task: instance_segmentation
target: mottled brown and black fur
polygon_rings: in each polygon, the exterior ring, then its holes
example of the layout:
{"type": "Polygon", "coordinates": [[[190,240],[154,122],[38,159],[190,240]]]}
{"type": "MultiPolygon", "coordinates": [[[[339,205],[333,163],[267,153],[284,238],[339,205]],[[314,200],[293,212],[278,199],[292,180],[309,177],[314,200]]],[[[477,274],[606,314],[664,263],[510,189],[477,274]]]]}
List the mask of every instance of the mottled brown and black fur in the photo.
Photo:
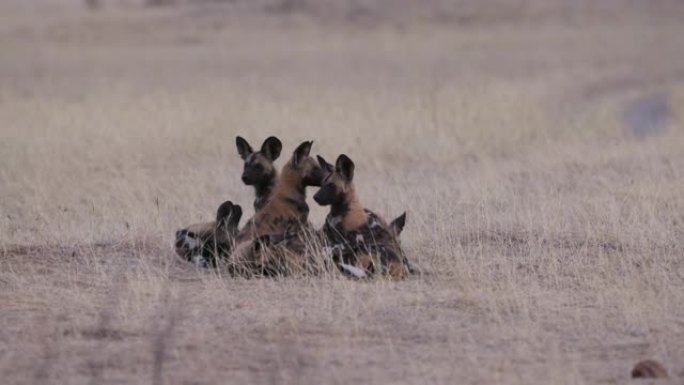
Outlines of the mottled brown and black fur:
{"type": "Polygon", "coordinates": [[[309,208],[306,202],[306,186],[320,186],[324,173],[318,162],[309,155],[313,142],[304,142],[297,147],[288,163],[283,167],[279,178],[266,205],[246,224],[236,237],[236,249],[231,259],[237,269],[242,269],[245,274],[288,274],[296,270],[306,270],[306,257],[296,249],[302,244],[301,237],[311,232],[308,220],[309,208]]]}
{"type": "Polygon", "coordinates": [[[318,157],[319,163],[328,172],[314,198],[320,205],[330,205],[330,212],[327,217],[323,230],[328,249],[335,263],[345,272],[357,276],[364,276],[379,273],[385,274],[394,279],[402,279],[409,273],[410,268],[399,242],[399,235],[404,226],[406,217],[405,213],[388,225],[380,216],[364,208],[357,197],[353,181],[355,164],[344,154],[339,156],[334,167],[326,162],[322,157],[318,157]]]}
{"type": "MultiPolygon", "coordinates": [[[[278,138],[271,136],[264,141],[260,150],[255,152],[250,145],[244,138],[236,136],[236,146],[239,154],[244,161],[243,172],[241,178],[246,185],[253,186],[255,190],[255,197],[254,204],[255,212],[263,208],[268,200],[272,190],[276,183],[278,174],[274,162],[280,155],[282,148],[282,143],[278,138]]],[[[176,232],[175,248],[178,255],[189,260],[201,260],[201,257],[207,255],[208,251],[216,247],[206,241],[214,239],[217,227],[217,221],[199,223],[188,226],[176,232]]],[[[233,239],[222,238],[226,245],[221,248],[228,249],[228,243],[233,244],[233,239]]]]}
{"type": "Polygon", "coordinates": [[[182,257],[202,267],[216,267],[220,259],[225,258],[230,255],[233,249],[235,237],[238,231],[238,225],[242,215],[242,208],[238,205],[234,205],[231,201],[227,201],[222,204],[218,208],[215,222],[212,222],[210,227],[205,224],[194,225],[178,231],[176,235],[177,240],[175,245],[177,253],[182,257]]]}

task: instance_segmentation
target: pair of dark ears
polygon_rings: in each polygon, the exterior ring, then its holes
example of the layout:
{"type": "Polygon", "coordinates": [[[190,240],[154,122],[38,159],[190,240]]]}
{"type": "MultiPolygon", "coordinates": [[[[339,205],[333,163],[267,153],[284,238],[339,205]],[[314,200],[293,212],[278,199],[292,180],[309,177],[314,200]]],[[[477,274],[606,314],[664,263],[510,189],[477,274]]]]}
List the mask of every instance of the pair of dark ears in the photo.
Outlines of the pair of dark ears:
{"type": "Polygon", "coordinates": [[[226,201],[220,205],[217,211],[216,224],[217,222],[217,228],[233,227],[231,226],[237,227],[241,218],[242,214],[242,210],[241,206],[233,204],[231,201],[226,201]]]}
{"type": "Polygon", "coordinates": [[[337,159],[334,167],[330,164],[321,156],[317,156],[320,166],[325,170],[330,173],[336,172],[342,176],[346,181],[351,182],[353,179],[355,166],[353,161],[349,157],[342,153],[337,159]]]}
{"type": "MultiPolygon", "coordinates": [[[[264,141],[260,150],[263,155],[271,161],[275,161],[280,156],[282,149],[282,143],[278,138],[271,136],[264,141]]],[[[293,154],[293,162],[296,166],[305,158],[309,156],[313,141],[305,141],[297,147],[293,154]]],[[[236,136],[236,146],[240,155],[243,160],[253,153],[255,153],[253,149],[245,139],[240,136],[236,136]]]]}
{"type": "MultiPolygon", "coordinates": [[[[273,162],[279,157],[282,149],[282,143],[277,137],[271,136],[264,141],[261,147],[260,152],[268,159],[273,162]]],[[[245,159],[254,152],[252,148],[246,140],[240,136],[236,136],[236,143],[237,149],[239,154],[243,160],[245,159]]]]}

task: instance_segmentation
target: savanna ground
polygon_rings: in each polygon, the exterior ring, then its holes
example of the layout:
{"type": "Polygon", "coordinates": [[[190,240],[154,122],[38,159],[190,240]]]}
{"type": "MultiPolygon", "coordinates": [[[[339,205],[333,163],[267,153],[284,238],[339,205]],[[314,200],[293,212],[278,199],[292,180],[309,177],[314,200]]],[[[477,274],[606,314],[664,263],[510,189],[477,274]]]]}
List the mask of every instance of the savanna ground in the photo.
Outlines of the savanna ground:
{"type": "MultiPolygon", "coordinates": [[[[315,2],[311,1],[199,2],[153,7],[123,1],[103,0],[100,9],[88,10],[83,2],[3,0],[0,4],[0,372],[3,384],[112,384],[307,383],[614,384],[628,382],[631,367],[642,358],[658,359],[670,371],[671,383],[684,383],[684,3],[672,1],[479,1],[315,2]],[[389,218],[408,211],[408,224],[401,238],[410,258],[430,273],[401,282],[355,282],[336,276],[291,279],[233,279],[178,261],[171,247],[176,228],[210,218],[226,198],[241,204],[251,216],[252,191],[238,181],[242,165],[233,142],[237,134],[257,145],[270,134],[284,139],[284,159],[301,140],[315,139],[314,151],[331,160],[344,151],[357,162],[356,181],[363,202],[389,218]]],[[[326,212],[311,200],[313,223],[321,225],[326,212]]]]}

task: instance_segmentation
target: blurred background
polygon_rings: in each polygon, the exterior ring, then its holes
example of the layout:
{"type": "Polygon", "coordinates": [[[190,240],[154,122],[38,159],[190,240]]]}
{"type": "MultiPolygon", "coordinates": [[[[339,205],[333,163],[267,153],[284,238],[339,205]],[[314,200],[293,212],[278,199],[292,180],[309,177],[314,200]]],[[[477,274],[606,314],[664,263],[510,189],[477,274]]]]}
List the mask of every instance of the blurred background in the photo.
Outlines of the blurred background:
{"type": "MultiPolygon", "coordinates": [[[[684,68],[682,53],[684,3],[677,1],[571,1],[567,0],[451,1],[341,1],[277,0],[269,1],[77,0],[0,1],[0,138],[3,207],[2,236],[6,242],[27,242],[43,236],[44,241],[106,239],[144,233],[162,238],[184,223],[210,218],[219,202],[230,198],[249,208],[252,192],[238,181],[241,164],[234,146],[234,135],[244,135],[256,148],[269,135],[279,135],[285,144],[282,162],[298,142],[315,139],[314,151],[332,159],[344,151],[360,164],[359,183],[369,205],[397,214],[423,189],[471,205],[469,194],[481,195],[483,174],[504,172],[501,165],[529,171],[531,167],[568,167],[565,163],[600,155],[611,144],[629,160],[635,142],[674,144],[681,133],[684,68]],[[404,196],[394,201],[381,190],[404,196]]],[[[442,205],[435,195],[419,208],[427,213],[442,205]]]]}

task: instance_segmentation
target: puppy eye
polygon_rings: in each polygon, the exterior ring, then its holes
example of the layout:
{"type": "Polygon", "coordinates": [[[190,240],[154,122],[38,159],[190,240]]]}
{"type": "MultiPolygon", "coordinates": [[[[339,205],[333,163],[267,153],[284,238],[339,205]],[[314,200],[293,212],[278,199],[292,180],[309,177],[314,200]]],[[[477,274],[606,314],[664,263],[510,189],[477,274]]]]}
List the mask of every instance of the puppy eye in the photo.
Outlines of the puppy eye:
{"type": "Polygon", "coordinates": [[[263,166],[261,164],[257,163],[258,164],[253,165],[255,171],[261,171],[263,170],[263,166]]]}

